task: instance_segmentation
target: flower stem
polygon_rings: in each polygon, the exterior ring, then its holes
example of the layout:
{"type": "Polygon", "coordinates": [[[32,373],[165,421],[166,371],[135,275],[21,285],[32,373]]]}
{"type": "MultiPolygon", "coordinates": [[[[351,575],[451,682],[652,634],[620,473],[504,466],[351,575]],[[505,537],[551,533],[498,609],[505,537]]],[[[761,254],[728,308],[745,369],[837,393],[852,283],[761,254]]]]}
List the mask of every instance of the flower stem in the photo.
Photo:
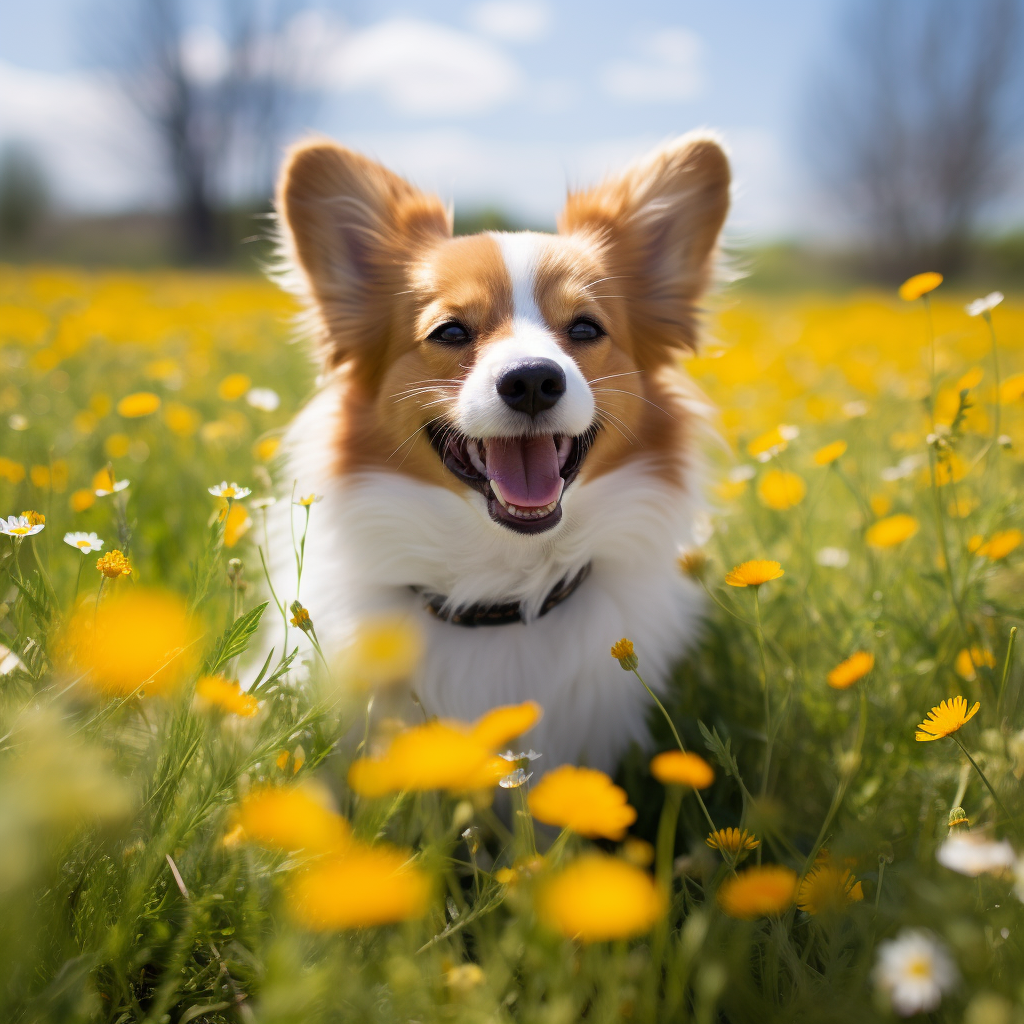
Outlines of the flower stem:
{"type": "Polygon", "coordinates": [[[1011,667],[1018,626],[1013,626],[1010,631],[1005,661],[1001,678],[997,702],[997,719],[1001,712],[1002,704],[1005,690],[1011,667]]]}
{"type": "Polygon", "coordinates": [[[996,805],[1012,826],[1020,839],[1024,839],[1024,835],[1021,831],[1014,817],[1009,813],[996,793],[993,787],[980,767],[968,751],[956,733],[950,733],[952,737],[969,761],[989,791],[996,805]]]}
{"type": "Polygon", "coordinates": [[[774,738],[771,720],[770,700],[768,686],[767,667],[763,633],[759,602],[759,587],[754,587],[755,629],[760,659],[762,688],[763,692],[766,739],[765,759],[760,792],[761,797],[765,796],[767,792],[774,738]]]}

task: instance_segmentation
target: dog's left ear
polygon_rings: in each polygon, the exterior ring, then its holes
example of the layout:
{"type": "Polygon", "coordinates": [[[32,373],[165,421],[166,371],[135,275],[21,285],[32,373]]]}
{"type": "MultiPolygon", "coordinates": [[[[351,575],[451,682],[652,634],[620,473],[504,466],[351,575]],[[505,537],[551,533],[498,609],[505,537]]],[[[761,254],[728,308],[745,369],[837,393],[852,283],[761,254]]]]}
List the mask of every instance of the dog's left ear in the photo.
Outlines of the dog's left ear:
{"type": "Polygon", "coordinates": [[[593,234],[606,251],[616,288],[627,296],[635,354],[640,365],[651,366],[671,360],[674,349],[695,348],[698,334],[698,301],[712,278],[718,238],[729,208],[730,171],[727,157],[715,138],[690,134],[658,148],[617,176],[588,191],[571,194],[559,219],[559,232],[593,234]]]}

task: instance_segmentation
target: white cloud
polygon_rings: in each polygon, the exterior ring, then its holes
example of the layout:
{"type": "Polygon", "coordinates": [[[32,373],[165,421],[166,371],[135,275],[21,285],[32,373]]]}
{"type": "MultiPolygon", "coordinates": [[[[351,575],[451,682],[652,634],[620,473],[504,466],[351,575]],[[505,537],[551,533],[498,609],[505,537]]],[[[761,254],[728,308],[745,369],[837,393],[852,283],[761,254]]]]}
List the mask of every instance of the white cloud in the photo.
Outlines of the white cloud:
{"type": "Polygon", "coordinates": [[[230,56],[226,45],[220,34],[212,26],[193,26],[184,31],[179,44],[182,69],[186,77],[199,85],[212,85],[220,81],[228,71],[230,64],[230,56]]]}
{"type": "Polygon", "coordinates": [[[480,32],[496,38],[519,43],[535,42],[546,36],[550,21],[550,11],[545,4],[528,0],[488,0],[474,6],[469,13],[470,24],[480,32]]]}
{"type": "Polygon", "coordinates": [[[683,28],[665,28],[649,34],[638,41],[636,58],[616,60],[609,65],[603,77],[605,89],[612,97],[637,102],[677,102],[692,99],[701,93],[704,84],[701,68],[702,41],[694,32],[683,28]]]}
{"type": "Polygon", "coordinates": [[[154,160],[155,142],[148,128],[124,94],[115,85],[100,76],[82,72],[52,73],[29,70],[0,60],[0,141],[17,140],[30,146],[42,160],[59,203],[72,209],[119,210],[131,207],[158,204],[166,199],[167,184],[154,160]]]}
{"type": "Polygon", "coordinates": [[[343,41],[324,63],[325,84],[345,92],[368,91],[380,94],[401,114],[424,116],[459,116],[484,112],[518,93],[522,79],[517,65],[492,43],[480,37],[436,23],[410,18],[393,18],[345,35],[343,41]]]}

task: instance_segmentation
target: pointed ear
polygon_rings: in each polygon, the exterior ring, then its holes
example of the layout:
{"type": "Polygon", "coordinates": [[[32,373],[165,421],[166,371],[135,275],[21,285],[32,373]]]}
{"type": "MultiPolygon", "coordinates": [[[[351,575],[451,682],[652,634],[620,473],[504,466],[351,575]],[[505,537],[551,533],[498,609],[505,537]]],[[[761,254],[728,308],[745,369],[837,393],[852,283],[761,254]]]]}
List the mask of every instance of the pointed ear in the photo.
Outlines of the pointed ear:
{"type": "Polygon", "coordinates": [[[287,284],[317,308],[328,366],[375,352],[383,357],[395,295],[405,289],[405,270],[422,250],[451,234],[450,217],[438,198],[424,194],[376,162],[326,140],[314,140],[290,149],[279,178],[277,201],[285,260],[291,267],[283,273],[287,284]]]}
{"type": "Polygon", "coordinates": [[[596,235],[607,253],[613,275],[618,276],[628,303],[636,356],[642,365],[655,365],[671,359],[674,350],[696,347],[698,332],[698,300],[712,280],[718,238],[729,207],[730,168],[725,153],[715,139],[702,135],[687,135],[665,145],[592,190],[571,194],[559,220],[561,233],[581,232],[596,235]]]}

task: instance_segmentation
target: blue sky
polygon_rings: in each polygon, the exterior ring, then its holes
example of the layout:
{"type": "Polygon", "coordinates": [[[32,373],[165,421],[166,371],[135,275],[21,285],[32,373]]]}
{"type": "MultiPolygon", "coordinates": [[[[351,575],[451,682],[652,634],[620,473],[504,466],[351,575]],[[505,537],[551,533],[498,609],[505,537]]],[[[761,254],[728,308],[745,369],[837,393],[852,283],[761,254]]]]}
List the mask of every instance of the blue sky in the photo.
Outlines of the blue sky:
{"type": "MultiPolygon", "coordinates": [[[[314,86],[319,97],[296,130],[319,130],[369,152],[463,207],[498,205],[535,224],[552,222],[567,184],[598,178],[662,139],[700,126],[719,130],[733,154],[737,183],[732,232],[739,237],[776,237],[805,232],[813,216],[800,140],[800,117],[814,69],[837,48],[846,0],[723,0],[708,2],[537,0],[386,2],[312,5],[293,32],[320,47],[314,86]]],[[[113,209],[158,203],[167,192],[143,135],[85,41],[99,32],[88,0],[34,0],[0,7],[0,138],[26,138],[43,154],[58,194],[67,205],[85,209],[113,209]]],[[[197,62],[216,51],[215,32],[198,16],[194,41],[197,62]]]]}

